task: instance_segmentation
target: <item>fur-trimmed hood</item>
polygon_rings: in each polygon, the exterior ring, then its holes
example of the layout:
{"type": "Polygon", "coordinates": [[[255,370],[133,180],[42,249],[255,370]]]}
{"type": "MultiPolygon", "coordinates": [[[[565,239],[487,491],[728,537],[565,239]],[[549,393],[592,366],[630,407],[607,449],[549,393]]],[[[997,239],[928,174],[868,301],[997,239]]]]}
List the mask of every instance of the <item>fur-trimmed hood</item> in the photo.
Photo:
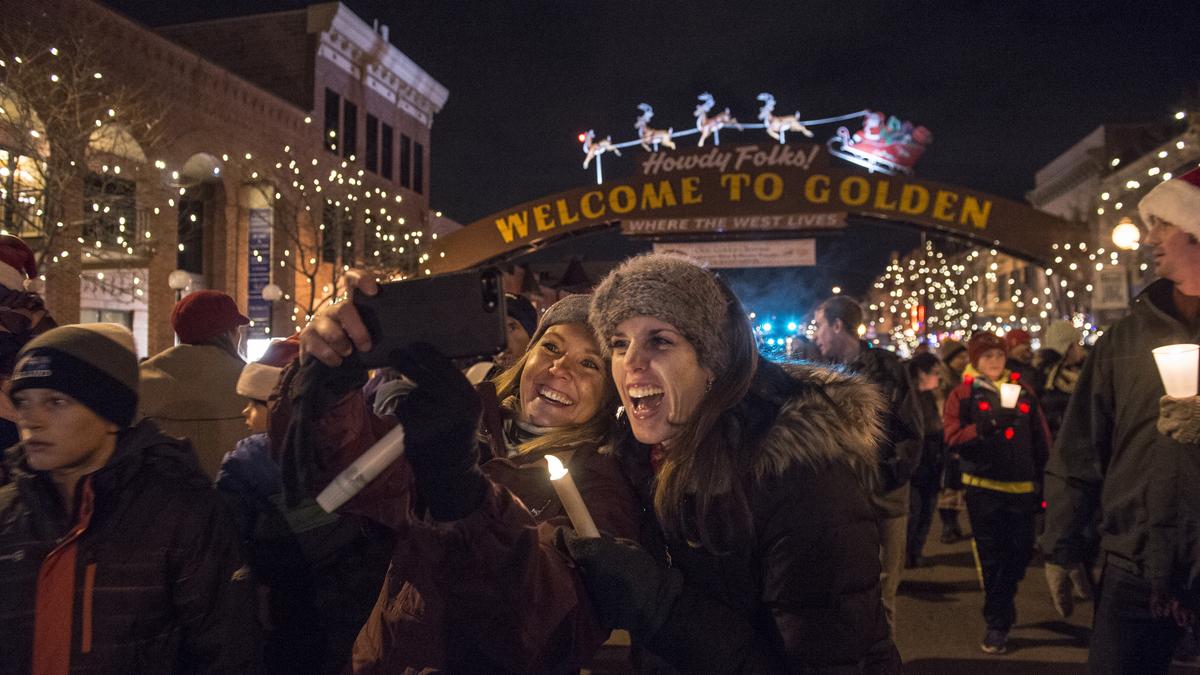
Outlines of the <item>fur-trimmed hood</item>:
{"type": "Polygon", "coordinates": [[[781,407],[774,423],[761,442],[761,451],[755,461],[754,474],[757,480],[780,474],[797,465],[805,465],[818,471],[835,463],[848,464],[866,488],[873,490],[877,483],[878,449],[885,436],[883,421],[886,405],[879,388],[862,377],[838,369],[797,364],[783,364],[784,368],[793,378],[818,385],[792,398],[781,407]]]}

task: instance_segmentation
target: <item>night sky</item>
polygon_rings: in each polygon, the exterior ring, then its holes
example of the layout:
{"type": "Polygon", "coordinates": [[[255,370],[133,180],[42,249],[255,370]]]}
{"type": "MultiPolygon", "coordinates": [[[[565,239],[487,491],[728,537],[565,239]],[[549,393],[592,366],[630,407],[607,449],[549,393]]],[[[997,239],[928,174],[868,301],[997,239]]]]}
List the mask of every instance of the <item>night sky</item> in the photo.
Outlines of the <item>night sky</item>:
{"type": "MultiPolygon", "coordinates": [[[[1023,201],[1035,171],[1100,124],[1165,121],[1184,101],[1200,102],[1200,2],[808,2],[764,0],[722,3],[697,0],[667,2],[394,0],[345,0],[360,17],[389,24],[393,43],[450,90],[449,102],[434,120],[432,149],[432,206],[464,224],[516,203],[583,184],[593,177],[582,169],[577,134],[589,128],[620,141],[633,139],[637,103],[649,102],[656,111],[652,127],[690,128],[697,94],[707,90],[744,122],[756,121],[758,92],[773,92],[781,115],[797,110],[810,120],[869,108],[928,126],[935,139],[916,168],[918,177],[962,185],[1023,201]]],[[[160,0],[107,0],[107,4],[150,26],[305,6],[300,0],[176,2],[160,0]]],[[[605,171],[612,176],[630,173],[639,149],[621,158],[605,156],[605,171]]],[[[912,236],[879,231],[879,250],[906,248],[912,236]]],[[[761,130],[727,135],[727,139],[765,140],[761,130]]],[[[822,142],[837,125],[814,129],[822,142]]]]}

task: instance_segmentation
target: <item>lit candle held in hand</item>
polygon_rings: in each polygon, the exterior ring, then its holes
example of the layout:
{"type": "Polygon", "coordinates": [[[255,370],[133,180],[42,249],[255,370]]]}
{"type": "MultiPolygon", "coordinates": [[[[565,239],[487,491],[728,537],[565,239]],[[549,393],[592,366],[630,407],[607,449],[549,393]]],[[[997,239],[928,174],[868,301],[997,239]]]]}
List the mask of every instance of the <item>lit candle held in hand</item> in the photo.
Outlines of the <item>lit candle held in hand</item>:
{"type": "Polygon", "coordinates": [[[551,482],[576,531],[584,538],[599,538],[600,534],[593,521],[569,472],[558,458],[552,455],[546,455],[545,459],[547,463],[551,482]]]}
{"type": "Polygon", "coordinates": [[[1021,390],[1021,385],[1012,383],[1004,383],[1000,385],[1001,392],[1001,406],[1004,408],[1013,408],[1017,405],[1021,390]]]}
{"type": "Polygon", "coordinates": [[[1197,395],[1198,383],[1198,364],[1200,364],[1200,346],[1193,344],[1174,344],[1156,348],[1152,350],[1167,395],[1173,398],[1185,398],[1197,395]]]}

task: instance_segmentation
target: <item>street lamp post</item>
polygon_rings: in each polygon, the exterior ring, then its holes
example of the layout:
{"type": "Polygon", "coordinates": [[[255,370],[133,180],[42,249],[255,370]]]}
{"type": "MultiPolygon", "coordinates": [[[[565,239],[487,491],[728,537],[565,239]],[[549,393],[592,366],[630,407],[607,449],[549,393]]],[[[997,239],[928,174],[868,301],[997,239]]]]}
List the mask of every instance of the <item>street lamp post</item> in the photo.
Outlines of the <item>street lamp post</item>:
{"type": "Polygon", "coordinates": [[[262,299],[268,302],[270,306],[269,312],[268,329],[268,333],[271,338],[274,338],[273,326],[274,316],[274,303],[283,297],[283,292],[281,288],[273,282],[263,287],[261,294],[262,299]]]}
{"type": "Polygon", "coordinates": [[[1130,216],[1122,217],[1112,231],[1112,240],[1115,246],[1126,253],[1122,262],[1125,274],[1126,287],[1131,298],[1133,294],[1134,286],[1133,270],[1131,260],[1131,252],[1136,251],[1140,245],[1140,229],[1130,216]]]}
{"type": "Polygon", "coordinates": [[[191,275],[185,271],[180,269],[176,269],[169,274],[168,281],[168,286],[176,292],[176,303],[180,301],[184,290],[192,283],[191,275]]]}

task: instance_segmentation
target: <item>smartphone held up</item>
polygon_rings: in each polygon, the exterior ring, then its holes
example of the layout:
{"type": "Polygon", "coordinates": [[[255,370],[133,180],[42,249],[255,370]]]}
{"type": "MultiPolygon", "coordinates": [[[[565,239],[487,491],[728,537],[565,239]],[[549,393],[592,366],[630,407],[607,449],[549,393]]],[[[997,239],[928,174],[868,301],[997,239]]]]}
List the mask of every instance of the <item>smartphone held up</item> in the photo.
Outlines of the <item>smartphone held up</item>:
{"type": "Polygon", "coordinates": [[[431,344],[448,358],[490,357],[504,350],[507,344],[505,320],[505,301],[499,270],[492,267],[440,275],[434,277],[381,284],[375,296],[357,294],[353,301],[371,337],[372,349],[359,355],[363,364],[370,368],[386,366],[390,354],[395,350],[419,342],[431,344]]]}

